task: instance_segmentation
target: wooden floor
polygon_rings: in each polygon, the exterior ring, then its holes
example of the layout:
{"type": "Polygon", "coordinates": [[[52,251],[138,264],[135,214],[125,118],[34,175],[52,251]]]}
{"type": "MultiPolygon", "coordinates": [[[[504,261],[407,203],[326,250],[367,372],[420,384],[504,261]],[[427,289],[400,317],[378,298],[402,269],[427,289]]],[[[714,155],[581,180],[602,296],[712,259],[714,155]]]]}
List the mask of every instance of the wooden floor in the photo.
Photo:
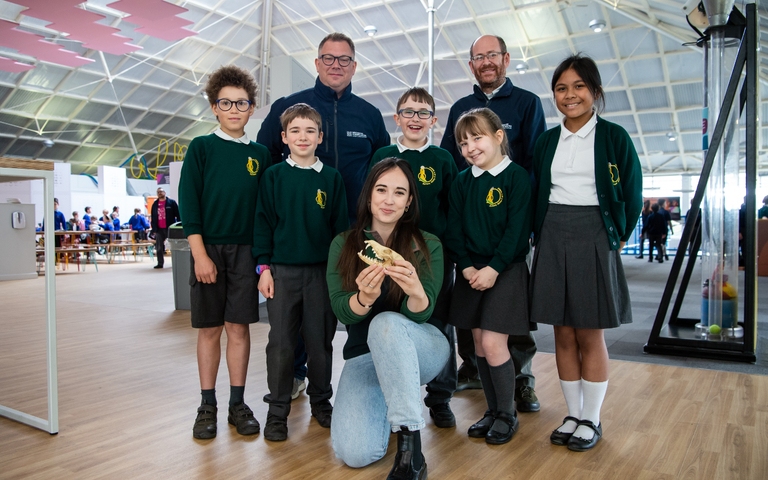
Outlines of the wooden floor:
{"type": "MultiPolygon", "coordinates": [[[[199,397],[195,352],[196,334],[189,326],[189,312],[174,310],[171,269],[153,270],[148,263],[99,266],[99,271],[57,275],[59,366],[60,433],[54,436],[0,416],[0,479],[241,479],[385,479],[394,458],[394,436],[387,457],[365,469],[350,469],[333,456],[329,434],[311,418],[307,398],[303,393],[294,403],[289,422],[289,440],[283,443],[267,443],[262,436],[241,437],[226,422],[225,408],[219,414],[217,439],[206,441],[193,440],[191,430],[199,397]]],[[[761,479],[768,479],[768,377],[612,361],[608,394],[601,414],[605,437],[591,453],[575,453],[550,444],[547,437],[566,413],[552,355],[538,354],[533,364],[542,411],[520,415],[520,430],[510,444],[495,447],[467,437],[466,430],[486,410],[481,390],[459,392],[451,403],[458,420],[456,429],[438,429],[428,420],[422,437],[431,479],[761,479]]],[[[0,404],[45,418],[46,413],[43,279],[0,283],[0,404]]],[[[269,326],[260,323],[252,326],[252,352],[246,398],[262,424],[268,407],[260,400],[266,389],[264,346],[269,326]]],[[[219,404],[225,407],[228,399],[228,379],[223,361],[218,382],[219,404]]],[[[334,385],[342,368],[341,350],[346,334],[338,333],[335,343],[334,385]]]]}

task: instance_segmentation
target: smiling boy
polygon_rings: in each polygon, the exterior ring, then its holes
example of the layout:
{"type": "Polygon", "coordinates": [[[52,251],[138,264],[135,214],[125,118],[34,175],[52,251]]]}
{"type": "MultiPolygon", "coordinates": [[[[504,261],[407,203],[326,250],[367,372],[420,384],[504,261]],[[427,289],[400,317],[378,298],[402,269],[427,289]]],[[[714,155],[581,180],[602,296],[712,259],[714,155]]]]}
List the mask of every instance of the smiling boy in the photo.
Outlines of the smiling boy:
{"type": "Polygon", "coordinates": [[[193,429],[194,439],[213,439],[217,432],[216,380],[221,354],[220,340],[223,329],[227,332],[227,364],[230,382],[229,421],[241,435],[257,434],[261,427],[244,401],[244,391],[250,351],[249,325],[258,321],[258,301],[255,263],[250,251],[253,243],[253,223],[258,185],[264,171],[272,163],[266,147],[250,141],[243,129],[253,113],[256,87],[253,77],[246,71],[234,66],[225,66],[214,72],[207,81],[206,92],[213,112],[221,126],[212,134],[195,138],[190,144],[184,160],[179,187],[182,225],[191,249],[191,319],[193,328],[198,328],[197,354],[202,400],[193,429]]]}
{"type": "MultiPolygon", "coordinates": [[[[435,235],[443,241],[447,225],[448,197],[453,181],[459,172],[449,151],[429,144],[427,136],[436,121],[434,99],[424,88],[415,87],[405,92],[398,101],[394,118],[403,133],[398,138],[396,144],[379,149],[372,158],[370,167],[387,157],[397,157],[408,161],[416,178],[420,211],[419,228],[435,235]]],[[[433,316],[441,321],[451,348],[449,360],[439,375],[427,385],[425,403],[436,426],[446,428],[455,427],[455,418],[448,403],[456,389],[457,377],[453,327],[447,324],[450,295],[453,288],[453,266],[445,256],[443,285],[436,301],[433,316]]]]}
{"type": "Polygon", "coordinates": [[[326,279],[326,265],[331,242],[335,236],[348,228],[347,202],[343,180],[338,171],[322,163],[314,153],[323,140],[322,123],[319,113],[307,104],[299,103],[288,108],[281,116],[283,142],[289,147],[291,154],[286,160],[268,169],[261,182],[256,210],[253,255],[258,260],[259,290],[266,298],[270,325],[269,339],[266,349],[270,409],[264,429],[264,438],[271,441],[287,440],[287,417],[291,409],[291,396],[293,384],[294,354],[300,329],[306,345],[311,413],[322,427],[329,428],[332,416],[331,396],[332,344],[336,327],[336,317],[332,312],[326,279]]]}

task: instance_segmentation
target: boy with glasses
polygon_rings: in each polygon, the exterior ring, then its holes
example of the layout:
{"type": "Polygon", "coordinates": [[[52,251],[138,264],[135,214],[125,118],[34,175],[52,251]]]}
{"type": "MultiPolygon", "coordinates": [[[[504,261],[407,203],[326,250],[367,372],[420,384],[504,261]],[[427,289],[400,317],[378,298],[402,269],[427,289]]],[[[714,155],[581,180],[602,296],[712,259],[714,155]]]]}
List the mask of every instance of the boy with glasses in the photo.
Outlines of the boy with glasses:
{"type": "Polygon", "coordinates": [[[227,362],[230,384],[228,420],[241,435],[259,434],[260,427],[251,410],[243,401],[250,349],[249,324],[259,321],[256,266],[251,252],[257,191],[263,172],[271,163],[268,149],[249,140],[243,129],[253,113],[256,88],[255,79],[246,71],[236,66],[225,66],[214,72],[207,81],[206,92],[212,109],[221,127],[210,135],[195,138],[190,144],[184,160],[179,187],[182,225],[191,249],[191,319],[193,328],[198,328],[197,353],[202,398],[193,429],[194,439],[211,439],[217,435],[217,404],[215,388],[221,353],[220,340],[223,329],[227,332],[227,362]]]}
{"type": "MultiPolygon", "coordinates": [[[[452,183],[458,174],[456,165],[450,153],[442,148],[428,144],[428,132],[436,123],[434,98],[423,88],[416,87],[408,90],[399,98],[394,119],[403,132],[397,139],[396,144],[379,149],[371,159],[371,167],[385,158],[398,157],[408,161],[413,171],[418,189],[420,215],[419,229],[436,235],[442,242],[447,227],[448,197],[452,183]]],[[[427,384],[425,403],[436,426],[440,428],[455,427],[455,417],[450,408],[449,403],[456,388],[457,379],[455,343],[453,327],[447,323],[450,297],[453,287],[453,264],[445,256],[443,283],[432,315],[443,323],[443,332],[449,340],[450,352],[448,361],[438,376],[427,384]]]]}

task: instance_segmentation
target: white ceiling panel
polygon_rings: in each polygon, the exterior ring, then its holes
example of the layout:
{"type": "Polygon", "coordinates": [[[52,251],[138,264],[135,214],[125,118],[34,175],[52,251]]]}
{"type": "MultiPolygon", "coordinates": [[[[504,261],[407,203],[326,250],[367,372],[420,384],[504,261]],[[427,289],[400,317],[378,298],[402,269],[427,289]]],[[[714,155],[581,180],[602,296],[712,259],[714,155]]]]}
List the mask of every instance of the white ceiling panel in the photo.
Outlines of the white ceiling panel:
{"type": "Polygon", "coordinates": [[[521,11],[518,14],[527,35],[530,40],[536,40],[560,36],[565,34],[563,25],[556,8],[552,7],[546,7],[538,9],[534,8],[521,11]]]}

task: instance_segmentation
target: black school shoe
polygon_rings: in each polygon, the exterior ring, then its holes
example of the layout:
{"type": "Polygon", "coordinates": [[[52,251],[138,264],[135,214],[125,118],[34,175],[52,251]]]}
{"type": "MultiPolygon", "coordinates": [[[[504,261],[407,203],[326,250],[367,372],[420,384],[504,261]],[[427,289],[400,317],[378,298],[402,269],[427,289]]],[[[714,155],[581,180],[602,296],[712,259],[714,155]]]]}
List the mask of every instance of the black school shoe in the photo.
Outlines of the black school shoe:
{"type": "Polygon", "coordinates": [[[316,418],[321,427],[330,428],[332,419],[333,408],[328,399],[317,403],[311,404],[311,415],[316,418]]]}
{"type": "Polygon", "coordinates": [[[255,419],[252,410],[244,403],[240,403],[229,407],[228,423],[235,426],[239,435],[251,435],[258,434],[260,430],[259,422],[255,419]]]}
{"type": "Polygon", "coordinates": [[[450,428],[455,427],[456,423],[455,417],[450,407],[449,403],[439,403],[429,408],[430,415],[433,419],[435,425],[439,428],[450,428]]]}
{"type": "Polygon", "coordinates": [[[568,441],[567,445],[568,449],[573,451],[582,452],[592,449],[600,439],[602,436],[602,432],[601,423],[595,427],[594,423],[588,420],[581,420],[577,423],[580,425],[584,425],[590,428],[594,431],[594,436],[589,441],[572,435],[568,441]]]}
{"type": "Polygon", "coordinates": [[[197,439],[211,439],[216,437],[217,431],[217,407],[212,405],[202,404],[197,410],[197,416],[193,428],[193,437],[197,439]]]}
{"type": "Polygon", "coordinates": [[[282,417],[268,413],[264,431],[264,438],[269,441],[285,441],[287,438],[287,417],[282,417]]]}
{"type": "MultiPolygon", "coordinates": [[[[564,446],[568,443],[573,433],[560,432],[557,429],[552,432],[550,436],[550,440],[553,445],[564,446]]],[[[561,426],[565,424],[569,420],[574,422],[578,425],[580,419],[570,416],[566,416],[562,422],[561,426]]]]}
{"type": "Polygon", "coordinates": [[[491,410],[487,410],[484,415],[483,418],[471,426],[468,431],[468,436],[474,438],[485,438],[492,425],[494,421],[494,417],[495,413],[491,410]]]}
{"type": "Polygon", "coordinates": [[[507,432],[503,432],[499,430],[495,430],[492,425],[485,437],[486,444],[499,445],[508,443],[512,438],[518,429],[519,427],[519,423],[516,411],[511,415],[505,412],[498,412],[494,418],[494,426],[498,422],[504,422],[508,427],[507,432]]]}

